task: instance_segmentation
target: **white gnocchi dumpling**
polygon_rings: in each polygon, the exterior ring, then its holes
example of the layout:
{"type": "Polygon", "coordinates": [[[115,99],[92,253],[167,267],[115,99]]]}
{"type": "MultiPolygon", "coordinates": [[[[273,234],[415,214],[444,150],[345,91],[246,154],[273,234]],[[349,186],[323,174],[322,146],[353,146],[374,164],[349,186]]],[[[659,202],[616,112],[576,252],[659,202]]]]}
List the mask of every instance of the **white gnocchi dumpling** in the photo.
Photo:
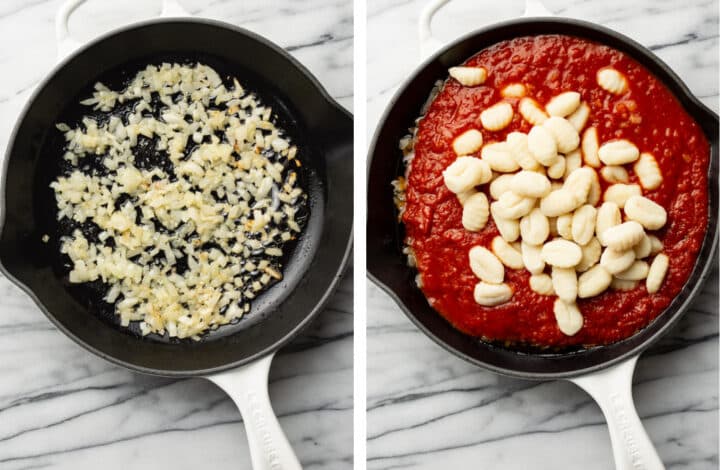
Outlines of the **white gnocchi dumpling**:
{"type": "Polygon", "coordinates": [[[635,175],[637,175],[641,185],[646,190],[653,190],[658,188],[662,183],[663,179],[661,171],[655,157],[649,153],[642,153],[634,166],[635,175]]]}
{"type": "Polygon", "coordinates": [[[539,163],[531,154],[528,147],[528,138],[527,134],[519,132],[510,132],[506,138],[506,142],[515,160],[520,167],[525,170],[533,171],[542,167],[539,163]]]}
{"type": "Polygon", "coordinates": [[[489,191],[491,196],[494,200],[498,200],[502,195],[504,193],[512,189],[512,181],[515,175],[509,174],[502,174],[493,179],[489,186],[489,191]]]}
{"type": "Polygon", "coordinates": [[[571,230],[573,240],[579,245],[584,245],[590,242],[594,235],[596,222],[597,209],[593,205],[585,204],[573,212],[571,230]]]}
{"type": "Polygon", "coordinates": [[[568,91],[555,96],[546,104],[546,110],[549,115],[563,117],[570,115],[578,109],[581,100],[581,96],[578,92],[568,91]]]}
{"type": "Polygon", "coordinates": [[[591,184],[587,197],[587,203],[594,206],[600,202],[602,195],[602,190],[597,172],[593,169],[588,167],[591,184]]]}
{"type": "Polygon", "coordinates": [[[589,167],[581,167],[570,174],[565,181],[562,188],[573,195],[576,205],[573,209],[580,206],[590,199],[589,195],[593,186],[594,182],[597,178],[595,170],[589,167]]]}
{"type": "Polygon", "coordinates": [[[501,96],[508,98],[523,98],[526,94],[526,87],[521,83],[515,83],[505,86],[501,91],[501,96]]]}
{"type": "Polygon", "coordinates": [[[613,277],[610,288],[614,290],[625,291],[632,291],[637,287],[638,283],[637,281],[633,281],[623,280],[613,277]]]}
{"type": "Polygon", "coordinates": [[[643,238],[637,245],[632,248],[635,253],[636,259],[643,259],[647,257],[651,254],[652,247],[652,243],[649,236],[646,234],[643,238]]]}
{"type": "Polygon", "coordinates": [[[566,160],[564,156],[558,155],[556,162],[547,168],[547,176],[553,179],[559,179],[563,177],[565,173],[566,164],[566,160]]]}
{"type": "Polygon", "coordinates": [[[650,253],[651,255],[655,255],[662,251],[663,249],[663,245],[659,238],[653,235],[649,235],[648,237],[650,240],[651,245],[651,249],[650,253]]]}
{"type": "Polygon", "coordinates": [[[529,284],[532,290],[540,295],[549,296],[555,295],[551,277],[546,274],[533,274],[529,280],[529,284]]]}
{"type": "Polygon", "coordinates": [[[567,268],[574,268],[580,261],[582,257],[582,249],[574,242],[562,239],[556,239],[546,243],[541,250],[541,256],[546,263],[554,267],[567,268]]]}
{"type": "Polygon", "coordinates": [[[642,260],[636,260],[625,270],[614,274],[615,277],[622,280],[634,281],[638,281],[646,279],[648,275],[649,271],[649,267],[648,263],[642,260]]]}
{"type": "Polygon", "coordinates": [[[503,282],[504,278],[504,267],[500,260],[489,250],[481,246],[475,246],[469,250],[468,254],[470,267],[475,276],[486,283],[499,284],[503,282]]]}
{"type": "Polygon", "coordinates": [[[626,92],[628,88],[628,83],[624,75],[616,69],[609,67],[598,70],[596,77],[598,85],[603,89],[614,94],[622,94],[626,92]]]}
{"type": "Polygon", "coordinates": [[[463,205],[462,222],[464,228],[469,231],[476,232],[482,230],[485,226],[489,217],[489,204],[486,195],[481,192],[477,192],[468,198],[463,205]]]}
{"type": "Polygon", "coordinates": [[[524,266],[521,252],[519,251],[512,245],[506,241],[501,236],[497,236],[492,239],[491,246],[493,252],[500,261],[506,266],[511,269],[523,269],[524,266]]]}
{"type": "Polygon", "coordinates": [[[627,170],[623,166],[615,165],[609,165],[603,167],[600,171],[601,175],[605,181],[612,184],[615,183],[629,183],[629,176],[627,170]]]}
{"type": "Polygon", "coordinates": [[[492,171],[488,164],[482,160],[477,158],[466,156],[458,158],[446,168],[443,174],[444,182],[450,191],[457,194],[472,190],[475,186],[487,183],[492,177],[492,171]]]}
{"type": "Polygon", "coordinates": [[[538,275],[542,273],[545,267],[545,261],[543,260],[541,255],[542,245],[533,245],[524,240],[521,243],[521,253],[524,266],[532,275],[538,275]]]}
{"type": "Polygon", "coordinates": [[[522,240],[533,245],[540,245],[549,237],[549,222],[547,217],[537,208],[535,208],[527,215],[521,218],[520,223],[520,231],[522,240]]]}
{"type": "Polygon", "coordinates": [[[564,117],[552,116],[541,125],[551,133],[555,140],[557,147],[557,151],[563,153],[567,153],[574,150],[579,147],[580,139],[577,131],[564,117]]]}
{"type": "Polygon", "coordinates": [[[487,78],[487,70],[483,67],[477,67],[457,66],[449,68],[449,75],[463,85],[471,87],[483,84],[487,78]]]}
{"type": "Polygon", "coordinates": [[[587,298],[596,296],[608,289],[612,281],[613,276],[601,265],[596,265],[578,277],[578,298],[587,298]]]}
{"type": "Polygon", "coordinates": [[[577,305],[573,302],[566,302],[560,299],[557,299],[554,304],[554,313],[559,330],[567,336],[573,336],[581,329],[584,323],[584,319],[577,305]]]}
{"type": "Polygon", "coordinates": [[[669,265],[669,259],[667,255],[663,254],[656,255],[651,264],[647,273],[646,286],[648,293],[653,294],[658,292],[666,276],[669,265]]]}
{"type": "Polygon", "coordinates": [[[585,163],[590,166],[596,168],[600,166],[601,164],[598,154],[599,146],[599,141],[596,127],[589,127],[583,134],[581,145],[582,152],[585,163]]]}
{"type": "Polygon", "coordinates": [[[566,179],[574,171],[582,167],[582,155],[580,150],[576,149],[565,156],[565,172],[562,178],[566,179]]]}
{"type": "Polygon", "coordinates": [[[617,139],[603,143],[598,150],[599,159],[606,165],[621,165],[634,162],[639,158],[639,150],[634,144],[626,139],[617,139]]]}
{"type": "Polygon", "coordinates": [[[546,128],[540,125],[534,125],[528,134],[528,148],[531,155],[542,165],[548,167],[555,163],[558,157],[557,153],[558,149],[554,135],[546,128]]]}
{"type": "Polygon", "coordinates": [[[518,109],[523,119],[533,125],[540,125],[549,117],[534,99],[525,97],[521,99],[518,106],[518,109]]]}
{"type": "Polygon", "coordinates": [[[514,242],[520,237],[519,221],[515,219],[506,219],[499,216],[494,212],[493,204],[491,207],[491,213],[493,217],[493,220],[502,238],[509,242],[514,242]]]}
{"type": "Polygon", "coordinates": [[[619,206],[614,202],[605,202],[599,207],[596,218],[596,235],[601,244],[606,245],[603,240],[603,235],[606,230],[610,228],[622,224],[622,217],[619,206]]]}
{"type": "Polygon", "coordinates": [[[579,132],[584,128],[589,118],[590,112],[590,108],[588,104],[583,101],[574,112],[567,117],[568,122],[579,132]]]}
{"type": "Polygon", "coordinates": [[[557,217],[556,220],[556,227],[558,235],[567,240],[573,241],[572,230],[572,220],[573,216],[572,212],[569,212],[557,217]]]}
{"type": "MultiPolygon", "coordinates": [[[[602,241],[608,247],[618,251],[624,251],[629,250],[641,241],[645,233],[642,225],[635,221],[631,220],[609,228],[602,233],[602,241]]],[[[634,251],[632,254],[634,260],[634,251]]]]}
{"type": "Polygon", "coordinates": [[[483,144],[483,140],[482,133],[476,129],[470,129],[454,139],[452,146],[455,153],[459,156],[472,154],[481,148],[483,144]]]}
{"type": "Polygon", "coordinates": [[[548,195],[541,199],[540,206],[541,212],[547,217],[558,217],[571,212],[582,203],[577,201],[575,195],[570,191],[564,188],[552,191],[548,195]]]}
{"type": "Polygon", "coordinates": [[[667,215],[666,211],[662,206],[643,196],[634,195],[627,199],[624,207],[624,211],[628,219],[632,220],[637,222],[645,228],[649,230],[657,230],[663,227],[667,220],[667,215]]]}
{"type": "Polygon", "coordinates": [[[554,290],[559,299],[569,303],[574,303],[577,297],[577,278],[576,271],[572,268],[567,268],[557,267],[553,266],[551,273],[551,277],[554,290]]]}
{"type": "Polygon", "coordinates": [[[525,197],[518,195],[511,191],[507,191],[496,201],[492,203],[491,207],[494,207],[494,213],[497,213],[499,217],[506,219],[518,219],[529,213],[533,208],[535,204],[535,199],[525,197]]]}
{"type": "Polygon", "coordinates": [[[516,171],[520,168],[511,151],[509,145],[505,142],[493,142],[495,143],[486,144],[482,149],[481,154],[481,158],[488,163],[488,164],[493,171],[504,173],[511,173],[516,171]]]}
{"type": "Polygon", "coordinates": [[[510,286],[506,284],[496,284],[483,282],[479,282],[475,287],[474,292],[474,301],[480,305],[490,307],[499,305],[505,303],[511,299],[512,295],[512,290],[510,286]]]}
{"type": "Polygon", "coordinates": [[[513,114],[513,108],[508,102],[499,102],[480,113],[480,120],[484,128],[491,131],[497,131],[502,129],[509,125],[512,120],[513,114]]]}
{"type": "Polygon", "coordinates": [[[619,183],[609,186],[606,190],[604,196],[604,201],[609,202],[614,202],[620,209],[624,208],[627,200],[633,196],[640,196],[642,193],[640,186],[636,184],[623,184],[619,183]]]}
{"type": "Polygon", "coordinates": [[[579,272],[584,272],[598,263],[602,253],[602,247],[598,239],[594,237],[585,245],[581,246],[582,254],[581,260],[575,268],[579,272]]]}
{"type": "Polygon", "coordinates": [[[630,267],[635,260],[635,256],[634,251],[630,249],[622,251],[615,250],[611,248],[607,248],[603,252],[600,258],[600,265],[613,275],[624,271],[630,267]]]}
{"type": "Polygon", "coordinates": [[[509,181],[510,189],[517,194],[527,197],[536,198],[542,198],[551,192],[551,184],[546,176],[538,172],[523,170],[511,176],[509,181]]]}

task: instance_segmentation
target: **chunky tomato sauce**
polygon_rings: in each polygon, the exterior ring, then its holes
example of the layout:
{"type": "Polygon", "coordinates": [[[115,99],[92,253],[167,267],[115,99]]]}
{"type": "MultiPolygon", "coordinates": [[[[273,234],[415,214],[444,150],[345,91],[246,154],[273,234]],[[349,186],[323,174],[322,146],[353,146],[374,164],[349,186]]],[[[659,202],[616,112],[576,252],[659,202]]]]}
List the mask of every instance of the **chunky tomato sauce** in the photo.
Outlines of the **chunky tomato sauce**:
{"type": "MultiPolygon", "coordinates": [[[[646,69],[625,54],[606,46],[571,36],[551,35],[519,38],[494,45],[468,60],[467,65],[484,67],[490,72],[483,86],[465,87],[451,79],[434,100],[418,126],[415,157],[409,170],[404,221],[408,243],[414,251],[424,293],[432,306],[459,330],[487,340],[547,346],[591,345],[608,344],[628,337],[647,325],[664,310],[689,278],[706,230],[708,214],[707,176],[709,145],[702,131],[667,88],[646,69]],[[558,329],[553,312],[554,296],[542,296],[529,289],[529,271],[506,269],[505,281],[515,292],[510,302],[494,307],[484,307],[475,303],[472,290],[478,281],[469,267],[468,250],[477,245],[488,247],[498,231],[491,219],[481,232],[475,233],[464,230],[461,222],[462,208],[455,195],[444,186],[442,172],[456,157],[451,146],[453,138],[470,128],[481,129],[485,142],[502,141],[510,131],[528,132],[532,126],[518,114],[516,100],[509,99],[515,111],[512,123],[500,132],[483,130],[479,117],[481,110],[503,99],[498,91],[509,83],[525,83],[529,95],[542,104],[562,91],[578,91],[592,109],[587,126],[596,126],[600,142],[616,138],[630,139],[643,152],[653,153],[662,171],[663,184],[654,191],[643,190],[644,195],[662,205],[668,212],[668,223],[657,233],[670,260],[668,273],[659,292],[649,296],[643,281],[632,291],[608,290],[594,298],[577,300],[584,319],[584,326],[575,336],[566,336],[558,329]],[[619,96],[604,91],[596,84],[596,70],[609,65],[624,73],[629,82],[629,92],[619,96]]],[[[626,165],[632,183],[639,183],[631,165],[626,165]]]]}

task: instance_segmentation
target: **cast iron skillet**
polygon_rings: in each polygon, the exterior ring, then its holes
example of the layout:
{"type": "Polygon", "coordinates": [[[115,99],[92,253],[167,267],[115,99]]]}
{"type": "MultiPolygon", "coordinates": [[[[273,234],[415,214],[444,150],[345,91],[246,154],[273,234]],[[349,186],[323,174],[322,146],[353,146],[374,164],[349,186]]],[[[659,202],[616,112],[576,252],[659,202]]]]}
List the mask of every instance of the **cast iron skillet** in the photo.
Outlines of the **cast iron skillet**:
{"type": "MultiPolygon", "coordinates": [[[[98,38],[63,61],[40,84],[20,116],[9,143],[2,178],[0,229],[0,270],[27,293],[60,330],[89,351],[116,364],[139,372],[168,376],[207,376],[227,389],[238,378],[217,373],[251,363],[266,380],[271,354],[294,338],[322,308],[342,274],[350,252],[352,225],[352,116],[334,102],[307,69],[279,47],[253,33],[226,23],[202,19],[178,18],[134,24],[98,38]],[[93,84],[101,77],[108,80],[138,71],[141,65],[164,61],[200,61],[217,68],[221,75],[231,74],[271,105],[281,124],[298,145],[310,214],[302,234],[285,263],[283,280],[253,301],[251,312],[237,324],[221,327],[201,341],[165,341],[160,338],[144,338],[118,326],[109,317],[99,314],[99,303],[93,303],[83,291],[68,284],[66,274],[57,268],[57,239],[43,244],[42,234],[55,234],[55,201],[48,184],[56,176],[59,153],[56,123],[77,112],[79,97],[89,95],[93,84]],[[252,362],[264,357],[265,367],[252,362]]],[[[261,442],[268,430],[260,428],[258,447],[272,457],[273,450],[283,454],[282,442],[261,442]]],[[[253,414],[263,407],[262,399],[232,395],[236,401],[255,401],[249,410],[253,414]]],[[[65,7],[66,15],[80,2],[75,0],[65,7]]],[[[266,384],[256,393],[267,398],[266,384]]],[[[252,455],[256,468],[264,468],[252,455]]]]}
{"type": "MultiPolygon", "coordinates": [[[[427,335],[446,350],[474,364],[497,373],[518,378],[542,380],[576,378],[630,360],[629,371],[630,377],[637,356],[676,324],[701,288],[714,259],[712,255],[717,241],[718,215],[718,117],[696,99],[675,73],[657,57],[638,43],[612,30],[587,22],[563,18],[548,18],[544,17],[503,22],[476,31],[444,47],[421,65],[395,94],[379,124],[369,151],[367,245],[367,267],[369,277],[394,299],[410,319],[427,335]],[[520,36],[554,33],[579,36],[611,46],[628,54],[649,69],[671,90],[702,128],[711,145],[711,158],[708,170],[709,224],[694,270],[681,292],[666,310],[648,326],[630,338],[612,345],[569,352],[548,354],[523,352],[490,344],[464,334],[457,330],[431,307],[415,282],[416,270],[407,266],[405,256],[401,253],[404,235],[393,201],[391,182],[404,172],[398,144],[419,115],[435,82],[446,78],[448,67],[459,64],[478,52],[497,42],[520,36]]],[[[436,9],[445,2],[440,1],[426,10],[425,19],[427,23],[436,9]]]]}

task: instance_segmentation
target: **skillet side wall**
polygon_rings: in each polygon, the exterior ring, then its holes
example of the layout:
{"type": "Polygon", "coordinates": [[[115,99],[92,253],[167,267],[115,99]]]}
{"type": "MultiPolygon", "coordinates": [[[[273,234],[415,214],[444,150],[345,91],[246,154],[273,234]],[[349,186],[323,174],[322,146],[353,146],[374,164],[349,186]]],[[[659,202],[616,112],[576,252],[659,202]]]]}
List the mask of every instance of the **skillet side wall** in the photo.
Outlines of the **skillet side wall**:
{"type": "Polygon", "coordinates": [[[663,335],[679,320],[707,276],[717,238],[718,208],[718,118],[692,96],[687,88],[673,72],[655,56],[630,39],[606,28],[579,20],[541,18],[532,20],[522,19],[500,23],[463,37],[444,48],[418,68],[416,72],[398,91],[381,119],[369,151],[367,247],[369,276],[394,299],[406,314],[425,334],[449,351],[475,364],[501,374],[520,378],[544,380],[574,376],[607,367],[643,350],[663,335]],[[709,219],[708,229],[693,272],[680,294],[661,315],[647,327],[632,337],[609,346],[556,354],[527,353],[495,346],[459,332],[430,307],[421,291],[415,285],[416,271],[408,267],[401,252],[404,232],[396,217],[390,183],[403,172],[398,142],[419,115],[422,106],[435,82],[446,77],[448,67],[458,64],[492,44],[514,37],[537,34],[562,34],[575,35],[606,44],[627,53],[646,67],[668,87],[703,128],[711,147],[710,165],[708,169],[709,219]]]}
{"type": "Polygon", "coordinates": [[[352,118],[329,98],[316,80],[288,54],[256,35],[230,25],[208,20],[168,20],[136,24],[98,39],[63,64],[40,86],[16,128],[5,162],[3,226],[0,238],[0,258],[4,272],[30,295],[56,325],[78,343],[112,362],[143,372],[164,375],[200,375],[240,365],[275,350],[290,341],[319,311],[338,279],[348,256],[352,225],[352,118]],[[52,254],[40,241],[45,222],[36,215],[47,213],[46,204],[54,204],[45,186],[49,152],[43,150],[62,110],[85,88],[106,71],[130,62],[165,55],[201,57],[207,55],[226,61],[228,67],[242,82],[244,72],[253,75],[253,90],[263,97],[270,97],[286,109],[288,125],[302,134],[308,149],[305,160],[311,217],[284,272],[285,278],[258,299],[250,315],[260,319],[220,329],[206,341],[165,344],[136,337],[120,329],[110,327],[69,294],[63,282],[50,268],[52,254]]]}

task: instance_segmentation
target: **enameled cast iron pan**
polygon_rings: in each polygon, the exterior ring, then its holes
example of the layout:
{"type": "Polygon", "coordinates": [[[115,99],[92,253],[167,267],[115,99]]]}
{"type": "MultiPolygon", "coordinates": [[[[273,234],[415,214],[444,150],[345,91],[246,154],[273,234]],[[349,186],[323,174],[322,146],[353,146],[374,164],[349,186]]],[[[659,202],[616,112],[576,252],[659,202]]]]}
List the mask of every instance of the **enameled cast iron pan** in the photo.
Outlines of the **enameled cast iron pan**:
{"type": "MultiPolygon", "coordinates": [[[[618,468],[663,468],[637,417],[630,390],[633,370],[638,355],[675,325],[700,290],[714,260],[713,253],[717,240],[718,204],[718,117],[695,98],[674,72],[651,52],[629,38],[606,28],[587,22],[561,18],[540,17],[503,22],[474,32],[442,48],[418,68],[394,96],[379,124],[369,152],[367,244],[367,265],[370,278],[388,293],[423,332],[448,351],[472,363],[497,373],[518,378],[543,380],[568,379],[577,383],[597,399],[608,419],[618,468]],[[461,63],[481,50],[500,41],[520,36],[554,33],[579,36],[609,45],[630,55],[656,75],[675,95],[703,129],[711,145],[711,158],[708,170],[709,224],[694,270],[682,291],[666,310],[648,326],[630,338],[612,345],[565,353],[546,354],[522,352],[489,344],[459,332],[431,307],[415,282],[416,270],[407,266],[402,250],[404,234],[393,201],[391,181],[403,174],[402,154],[398,149],[398,143],[414,122],[436,81],[447,78],[447,68],[461,63]],[[622,397],[609,397],[611,390],[622,397]]],[[[429,31],[429,23],[434,12],[448,0],[437,0],[422,14],[421,39],[434,41],[429,31]]],[[[426,41],[423,46],[434,46],[426,41]]]]}
{"type": "MultiPolygon", "coordinates": [[[[254,469],[301,468],[273,414],[267,395],[267,376],[273,353],[294,338],[319,312],[341,276],[350,252],[352,225],[352,117],[330,98],[316,79],[288,53],[254,33],[224,23],[188,17],[156,20],[132,25],[106,35],[77,50],[59,64],[39,86],[20,116],[10,141],[4,163],[0,241],[0,262],[3,273],[32,297],[51,321],[75,342],[104,359],[139,372],[168,376],[205,376],[227,390],[240,408],[246,424],[254,469]],[[299,146],[305,190],[308,194],[309,218],[301,236],[284,263],[284,279],[257,298],[249,314],[236,324],[219,328],[200,341],[185,340],[172,342],[158,338],[144,338],[118,326],[112,315],[99,315],[99,304],[66,281],[66,274],[57,268],[58,242],[53,240],[55,203],[49,184],[55,176],[60,155],[56,123],[78,111],[78,100],[89,95],[94,83],[100,79],[116,86],[147,64],[164,61],[201,61],[217,69],[221,75],[233,75],[272,107],[280,123],[299,146]],[[45,232],[52,236],[49,244],[40,241],[45,232]]],[[[73,48],[67,37],[67,17],[83,0],[72,0],[62,8],[57,21],[61,51],[73,48]]],[[[177,5],[166,1],[164,12],[182,13],[177,5]]]]}

